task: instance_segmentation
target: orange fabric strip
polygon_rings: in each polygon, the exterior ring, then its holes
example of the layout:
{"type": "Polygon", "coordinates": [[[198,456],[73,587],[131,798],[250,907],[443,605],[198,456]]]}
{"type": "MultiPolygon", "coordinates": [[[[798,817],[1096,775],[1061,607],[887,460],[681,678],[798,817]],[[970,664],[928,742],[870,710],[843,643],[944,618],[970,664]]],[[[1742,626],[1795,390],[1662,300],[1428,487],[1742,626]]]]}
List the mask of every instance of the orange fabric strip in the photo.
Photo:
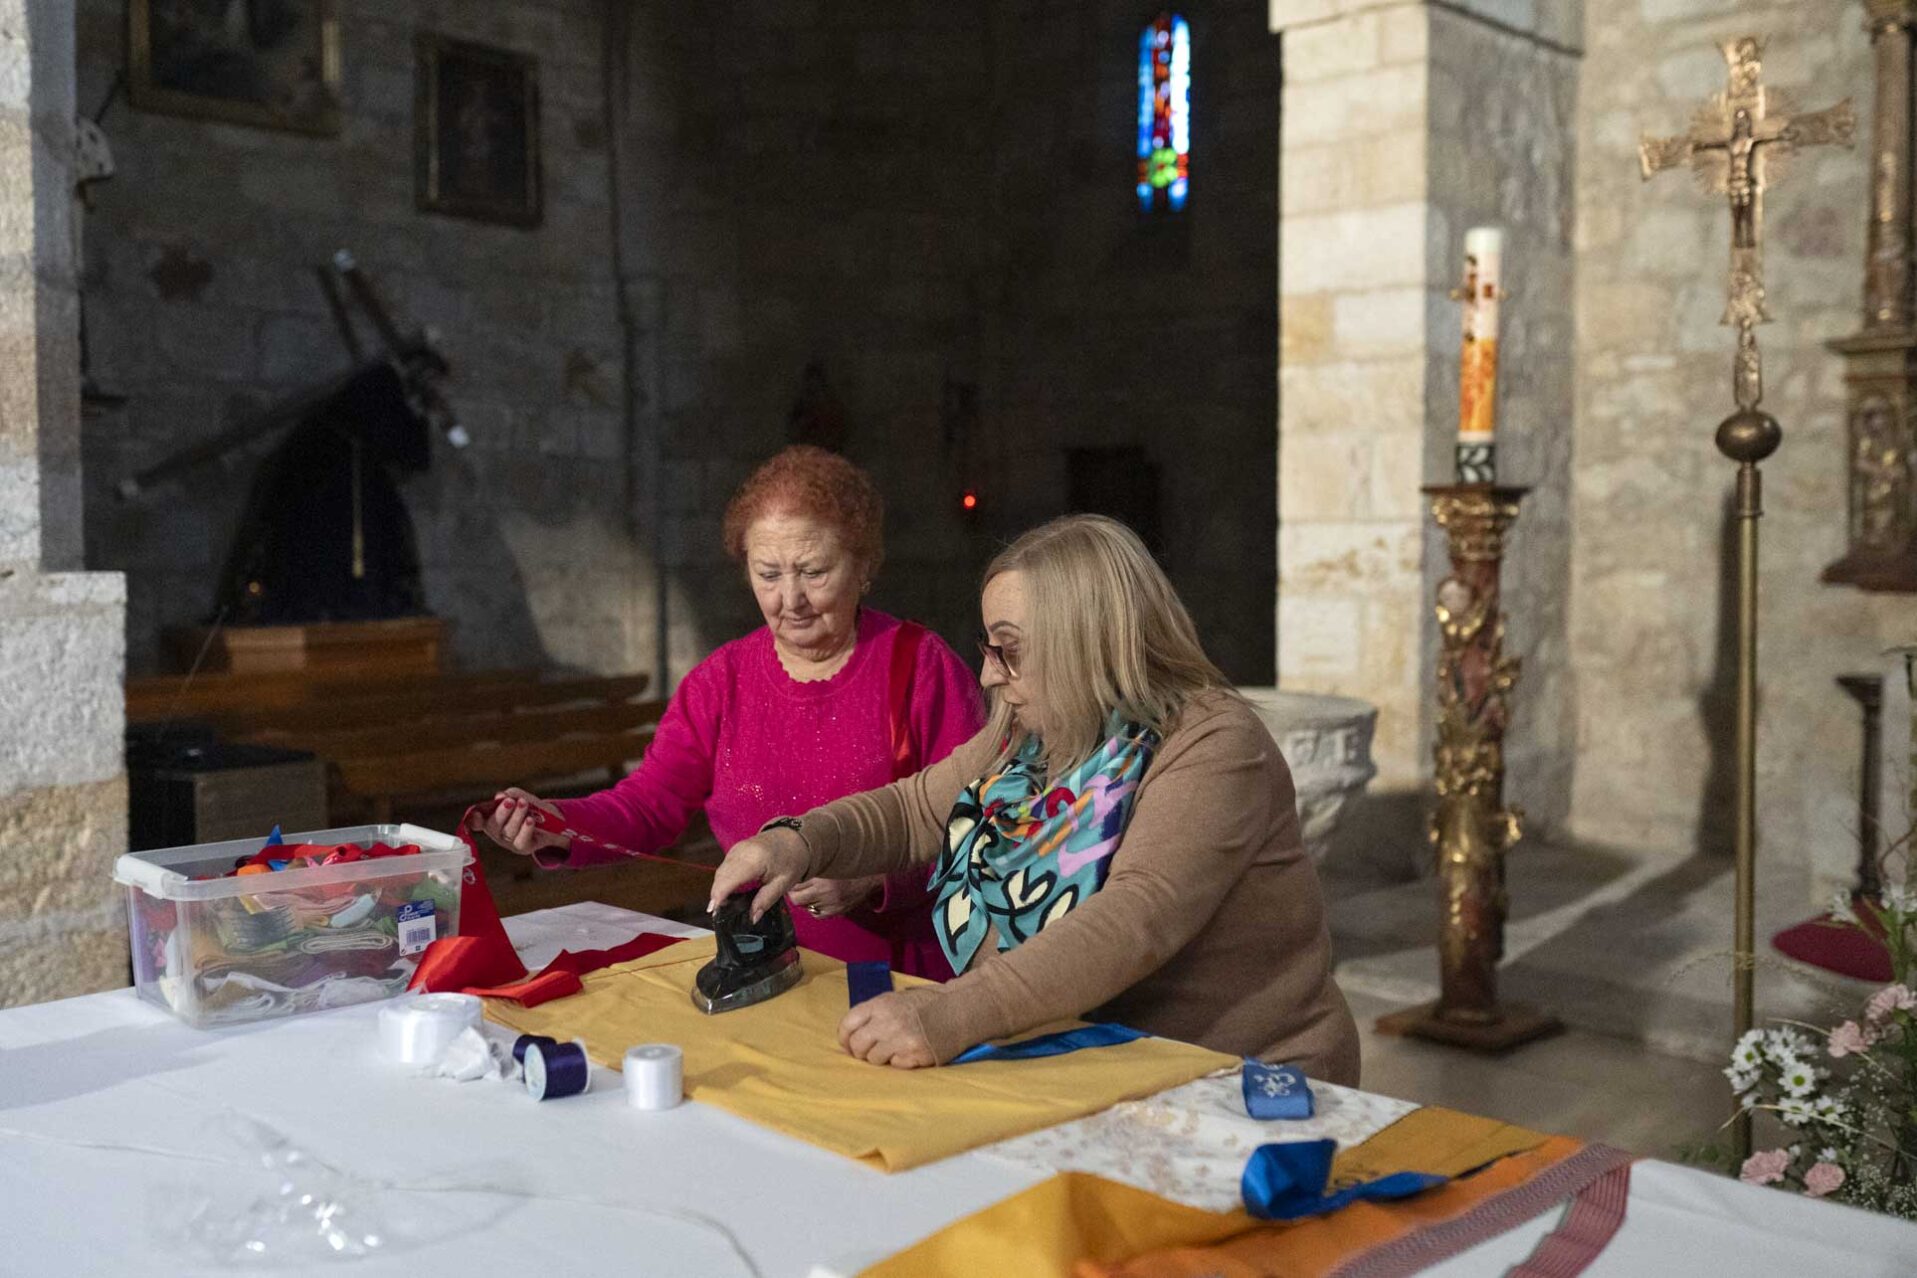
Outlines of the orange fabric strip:
{"type": "Polygon", "coordinates": [[[1356,1258],[1414,1232],[1459,1219],[1496,1196],[1518,1186],[1582,1149],[1580,1141],[1556,1136],[1529,1152],[1510,1156],[1477,1173],[1412,1198],[1386,1203],[1360,1201],[1329,1215],[1285,1225],[1258,1228],[1212,1245],[1182,1246],[1146,1253],[1117,1264],[1082,1263],[1071,1272],[1078,1278],[1325,1278],[1356,1258]]]}
{"type": "Polygon", "coordinates": [[[1240,1278],[1326,1274],[1345,1260],[1434,1224],[1450,1221],[1581,1150],[1581,1143],[1435,1107],[1427,1106],[1340,1155],[1332,1173],[1334,1185],[1405,1169],[1466,1177],[1408,1200],[1385,1203],[1360,1202],[1324,1217],[1282,1225],[1263,1225],[1244,1212],[1214,1213],[1173,1202],[1148,1191],[1085,1173],[1064,1172],[942,1230],[860,1274],[862,1278],[913,1278],[980,1273],[1014,1273],[1041,1278],[1240,1278]]]}

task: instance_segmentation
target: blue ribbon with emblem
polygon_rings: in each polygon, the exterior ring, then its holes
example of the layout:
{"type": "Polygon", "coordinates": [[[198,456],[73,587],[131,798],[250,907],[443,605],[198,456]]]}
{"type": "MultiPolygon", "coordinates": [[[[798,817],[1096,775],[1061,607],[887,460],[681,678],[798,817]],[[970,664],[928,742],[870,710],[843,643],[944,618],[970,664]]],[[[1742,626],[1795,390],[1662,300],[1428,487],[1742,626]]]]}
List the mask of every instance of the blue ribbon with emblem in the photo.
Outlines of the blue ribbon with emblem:
{"type": "Polygon", "coordinates": [[[1247,1112],[1252,1118],[1262,1120],[1298,1120],[1312,1117],[1315,1111],[1315,1099],[1306,1078],[1296,1067],[1289,1065],[1271,1065],[1252,1059],[1246,1059],[1242,1072],[1243,1096],[1247,1112]]]}

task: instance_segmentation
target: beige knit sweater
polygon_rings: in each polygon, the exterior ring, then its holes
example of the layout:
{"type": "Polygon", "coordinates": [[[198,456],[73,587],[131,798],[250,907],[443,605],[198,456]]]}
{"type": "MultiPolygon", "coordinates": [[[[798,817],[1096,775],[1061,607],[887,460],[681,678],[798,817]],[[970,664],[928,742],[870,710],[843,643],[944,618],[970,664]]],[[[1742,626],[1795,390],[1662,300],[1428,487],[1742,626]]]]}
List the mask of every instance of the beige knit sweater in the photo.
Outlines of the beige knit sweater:
{"type": "MultiPolygon", "coordinates": [[[[990,936],[967,971],[918,1004],[923,1032],[938,1061],[945,1062],[968,1047],[1068,1016],[1108,1021],[1230,1053],[1296,1064],[1312,1077],[1356,1086],[1360,1058],[1354,1022],[1332,975],[1326,912],[1315,867],[1303,850],[1292,779],[1277,746],[1253,712],[1236,697],[1216,692],[1197,697],[1163,742],[1138,789],[1131,818],[1101,890],[1033,938],[1002,954],[990,936]]],[[[995,758],[995,743],[983,732],[936,765],[885,788],[846,797],[805,814],[803,834],[811,854],[806,876],[855,877],[932,864],[941,850],[949,810],[963,788],[983,774],[995,758]]]]}

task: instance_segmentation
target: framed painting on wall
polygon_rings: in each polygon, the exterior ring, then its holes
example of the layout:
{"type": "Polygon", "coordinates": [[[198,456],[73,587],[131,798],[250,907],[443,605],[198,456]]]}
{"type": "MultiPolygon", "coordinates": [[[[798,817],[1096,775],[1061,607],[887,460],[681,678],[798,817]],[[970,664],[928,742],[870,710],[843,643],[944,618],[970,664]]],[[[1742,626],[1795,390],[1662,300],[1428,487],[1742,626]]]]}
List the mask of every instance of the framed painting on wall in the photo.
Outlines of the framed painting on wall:
{"type": "Polygon", "coordinates": [[[128,84],[131,103],[141,110],[326,136],[339,133],[341,64],[337,0],[128,0],[128,84]]]}
{"type": "Polygon", "coordinates": [[[418,207],[424,211],[524,227],[538,226],[542,213],[537,67],[534,58],[511,51],[421,32],[416,38],[416,170],[418,207]]]}

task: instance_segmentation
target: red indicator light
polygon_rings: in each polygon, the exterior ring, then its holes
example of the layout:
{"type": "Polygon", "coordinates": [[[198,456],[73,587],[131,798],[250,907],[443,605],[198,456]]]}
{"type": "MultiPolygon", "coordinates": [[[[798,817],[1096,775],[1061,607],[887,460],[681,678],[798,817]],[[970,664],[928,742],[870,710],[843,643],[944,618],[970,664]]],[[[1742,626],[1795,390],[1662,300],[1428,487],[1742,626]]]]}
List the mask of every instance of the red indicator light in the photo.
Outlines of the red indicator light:
{"type": "Polygon", "coordinates": [[[966,511],[974,510],[978,504],[978,499],[975,493],[967,492],[962,495],[961,502],[962,506],[966,511]]]}

